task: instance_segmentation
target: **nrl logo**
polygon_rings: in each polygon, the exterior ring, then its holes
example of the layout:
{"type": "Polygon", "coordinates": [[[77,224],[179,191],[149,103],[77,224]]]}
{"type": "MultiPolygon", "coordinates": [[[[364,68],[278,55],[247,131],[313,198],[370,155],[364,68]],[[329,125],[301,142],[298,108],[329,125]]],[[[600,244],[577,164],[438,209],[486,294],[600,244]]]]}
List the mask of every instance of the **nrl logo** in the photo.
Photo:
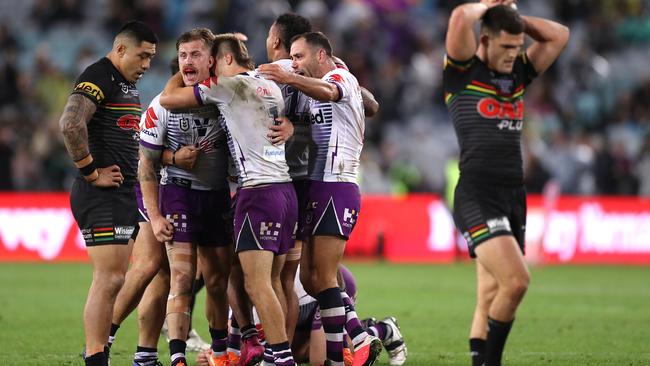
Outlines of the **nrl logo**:
{"type": "Polygon", "coordinates": [[[179,126],[181,130],[181,131],[186,132],[189,130],[190,126],[190,119],[185,117],[180,119],[179,126]]]}

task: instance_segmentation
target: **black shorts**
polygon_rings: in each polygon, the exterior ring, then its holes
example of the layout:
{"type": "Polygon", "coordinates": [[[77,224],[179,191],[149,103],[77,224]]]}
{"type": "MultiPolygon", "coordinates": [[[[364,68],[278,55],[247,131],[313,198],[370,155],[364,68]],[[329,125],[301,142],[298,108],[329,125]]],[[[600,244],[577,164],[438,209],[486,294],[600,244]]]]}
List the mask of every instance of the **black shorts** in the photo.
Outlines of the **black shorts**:
{"type": "Polygon", "coordinates": [[[138,209],[134,187],[130,185],[114,189],[104,189],[95,187],[81,178],[76,178],[70,193],[70,201],[72,213],[81,231],[87,246],[107,245],[114,244],[127,245],[130,239],[136,238],[138,230],[138,209]]]}
{"type": "MultiPolygon", "coordinates": [[[[305,216],[307,209],[309,197],[309,193],[310,179],[297,179],[292,181],[294,188],[296,192],[298,208],[297,236],[297,240],[303,241],[303,242],[308,240],[308,236],[299,236],[302,231],[302,218],[305,216]]],[[[295,244],[291,246],[293,248],[295,244]]]]}
{"type": "Polygon", "coordinates": [[[483,185],[472,182],[465,182],[461,179],[455,189],[453,217],[456,226],[466,239],[470,256],[475,259],[475,248],[486,240],[503,235],[513,235],[523,253],[525,252],[526,194],[524,187],[504,187],[483,185]]]}

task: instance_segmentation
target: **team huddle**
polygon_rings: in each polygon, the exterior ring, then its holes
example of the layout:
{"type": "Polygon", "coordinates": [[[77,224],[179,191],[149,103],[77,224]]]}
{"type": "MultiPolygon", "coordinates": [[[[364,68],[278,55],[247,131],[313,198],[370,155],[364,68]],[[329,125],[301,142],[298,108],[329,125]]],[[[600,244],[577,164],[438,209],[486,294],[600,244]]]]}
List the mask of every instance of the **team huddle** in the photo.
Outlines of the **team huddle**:
{"type": "MultiPolygon", "coordinates": [[[[211,341],[208,349],[199,353],[196,363],[211,366],[294,365],[305,361],[315,365],[373,366],[384,348],[392,366],[405,363],[408,351],[395,317],[359,319],[355,310],[356,286],[353,275],[341,263],[345,246],[361,213],[361,197],[357,181],[364,138],[365,118],[376,114],[379,105],[334,53],[326,35],[312,30],[308,19],[289,12],[278,17],[269,30],[266,44],[269,63],[255,68],[241,34],[214,34],[206,28],[193,29],[178,36],[172,77],[143,112],[135,84],[149,68],[159,40],[144,22],[129,22],[117,33],[111,52],[80,74],[60,121],[66,147],[80,172],[71,190],[71,208],[85,240],[93,269],[93,278],[84,311],[85,365],[108,365],[110,350],[122,321],[137,308],[139,333],[133,366],[159,365],[157,343],[165,322],[172,366],[185,366],[196,282],[201,281],[206,289],[206,313],[211,341]],[[237,179],[237,191],[230,192],[230,179],[237,179]]],[[[551,64],[565,44],[551,57],[547,49],[519,54],[524,29],[497,28],[509,43],[475,45],[472,25],[497,8],[496,24],[519,14],[509,6],[513,1],[483,1],[459,6],[452,15],[447,40],[446,97],[461,144],[461,182],[457,191],[455,218],[459,228],[467,236],[472,255],[478,257],[479,294],[470,343],[474,365],[499,365],[507,331],[496,339],[492,329],[510,328],[516,306],[508,281],[526,271],[519,251],[484,249],[511,246],[501,238],[516,238],[523,253],[523,237],[509,227],[525,225],[525,210],[504,216],[486,200],[493,198],[499,208],[508,203],[516,208],[524,194],[518,187],[517,162],[505,161],[510,171],[504,193],[499,176],[493,175],[489,192],[477,203],[475,178],[491,165],[475,142],[494,133],[488,129],[468,135],[465,105],[482,102],[473,94],[463,92],[475,84],[490,92],[495,84],[504,87],[495,93],[501,102],[521,101],[524,86],[551,64]],[[508,258],[515,259],[504,264],[512,273],[497,265],[508,258]],[[497,70],[499,77],[478,77],[497,70]],[[502,57],[491,51],[499,47],[502,57]]],[[[525,17],[525,32],[541,44],[549,41],[542,26],[551,21],[525,17]]],[[[513,147],[521,134],[516,131],[486,139],[505,148],[513,147]]]]}

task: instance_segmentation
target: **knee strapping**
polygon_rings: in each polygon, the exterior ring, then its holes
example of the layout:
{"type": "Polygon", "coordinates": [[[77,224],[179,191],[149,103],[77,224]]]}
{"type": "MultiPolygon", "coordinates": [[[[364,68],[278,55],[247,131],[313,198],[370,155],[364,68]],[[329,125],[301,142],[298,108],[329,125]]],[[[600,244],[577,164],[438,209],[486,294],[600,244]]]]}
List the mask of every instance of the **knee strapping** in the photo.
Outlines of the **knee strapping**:
{"type": "Polygon", "coordinates": [[[300,260],[301,256],[301,248],[297,248],[295,247],[288,250],[286,257],[286,261],[295,261],[300,260]]]}
{"type": "Polygon", "coordinates": [[[166,314],[167,316],[174,313],[181,313],[190,316],[190,304],[191,294],[187,293],[183,293],[181,294],[169,294],[167,301],[166,314]]]}

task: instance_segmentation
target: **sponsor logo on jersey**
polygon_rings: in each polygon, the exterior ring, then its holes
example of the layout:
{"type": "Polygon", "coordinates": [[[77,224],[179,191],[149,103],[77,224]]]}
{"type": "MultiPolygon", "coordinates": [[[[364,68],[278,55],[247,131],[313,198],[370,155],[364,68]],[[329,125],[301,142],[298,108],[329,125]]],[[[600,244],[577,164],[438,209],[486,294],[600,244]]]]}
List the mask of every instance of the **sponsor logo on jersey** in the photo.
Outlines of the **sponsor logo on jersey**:
{"type": "Polygon", "coordinates": [[[257,86],[256,92],[258,96],[262,97],[271,95],[270,91],[267,88],[260,86],[258,88],[257,86]]]}
{"type": "Polygon", "coordinates": [[[149,107],[146,112],[145,123],[145,127],[146,129],[150,129],[156,127],[156,121],[158,121],[158,118],[153,108],[149,107]]]}
{"type": "Polygon", "coordinates": [[[331,117],[326,120],[324,113],[322,109],[318,109],[317,113],[312,113],[311,116],[311,124],[315,124],[320,125],[326,123],[332,123],[331,118],[331,117]]]}
{"type": "Polygon", "coordinates": [[[264,160],[271,162],[280,162],[285,161],[285,153],[284,144],[279,146],[264,146],[263,151],[263,156],[264,160]]]}
{"type": "Polygon", "coordinates": [[[487,97],[480,100],[477,105],[477,112],[483,117],[489,119],[523,120],[524,110],[524,104],[522,100],[517,101],[513,103],[509,102],[501,102],[493,98],[487,97]]]}
{"type": "Polygon", "coordinates": [[[140,128],[139,124],[140,120],[138,117],[131,114],[127,114],[122,116],[116,122],[119,127],[124,130],[133,130],[139,133],[140,129],[140,128]]]}
{"type": "Polygon", "coordinates": [[[95,99],[99,104],[104,98],[104,94],[100,88],[96,85],[90,82],[83,81],[76,85],[74,91],[83,93],[95,99]]]}

